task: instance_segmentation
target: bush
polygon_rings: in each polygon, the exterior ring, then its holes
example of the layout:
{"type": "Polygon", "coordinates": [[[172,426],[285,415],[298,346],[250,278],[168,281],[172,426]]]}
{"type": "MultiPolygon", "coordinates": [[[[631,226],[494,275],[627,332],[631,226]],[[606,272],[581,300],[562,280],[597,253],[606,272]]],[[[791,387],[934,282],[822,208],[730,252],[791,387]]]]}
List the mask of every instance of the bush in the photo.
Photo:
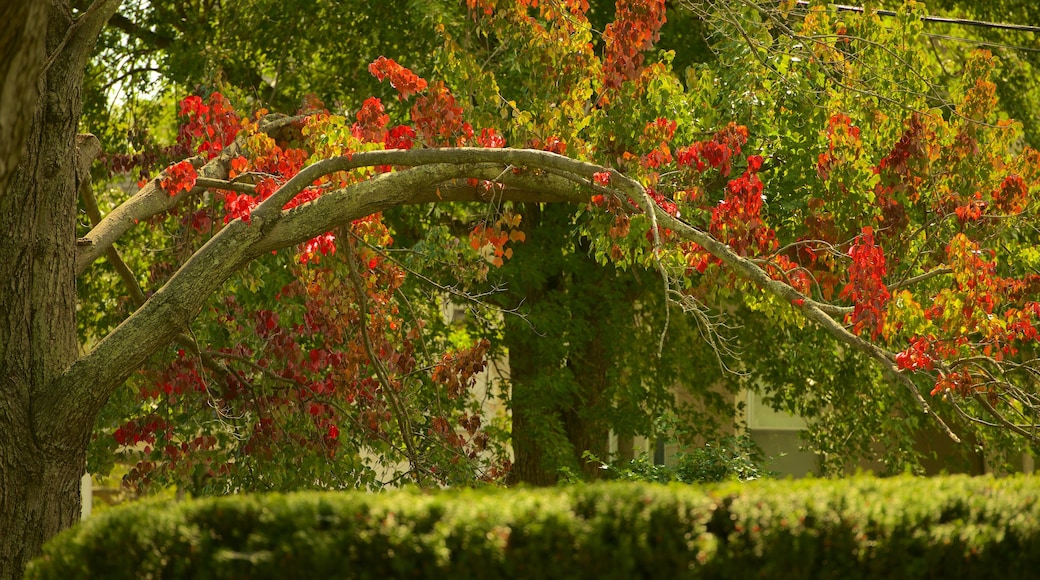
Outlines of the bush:
{"type": "Polygon", "coordinates": [[[402,491],[382,494],[320,493],[214,498],[184,502],[142,502],[114,509],[62,533],[45,546],[43,556],[29,566],[27,578],[446,578],[748,578],[939,578],[1026,578],[1040,568],[1040,481],[1026,477],[1002,479],[959,477],[781,481],[766,480],[701,487],[675,484],[611,483],[544,489],[492,489],[434,492],[402,491]]]}
{"type": "Polygon", "coordinates": [[[654,464],[647,453],[626,462],[619,461],[605,462],[587,452],[585,458],[590,461],[598,462],[605,471],[607,479],[622,481],[640,481],[658,483],[678,482],[685,483],[714,483],[728,480],[749,481],[772,475],[763,468],[765,460],[756,443],[747,435],[724,438],[714,443],[710,442],[690,452],[677,453],[675,466],[654,464]]]}

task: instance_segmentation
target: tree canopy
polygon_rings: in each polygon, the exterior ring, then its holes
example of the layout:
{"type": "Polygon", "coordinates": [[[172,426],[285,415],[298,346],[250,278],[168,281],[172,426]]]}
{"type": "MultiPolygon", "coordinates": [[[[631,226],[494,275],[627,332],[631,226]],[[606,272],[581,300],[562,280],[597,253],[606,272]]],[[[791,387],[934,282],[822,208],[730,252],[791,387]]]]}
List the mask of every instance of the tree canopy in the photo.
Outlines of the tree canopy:
{"type": "MultiPolygon", "coordinates": [[[[0,410],[8,426],[0,437],[0,576],[21,569],[43,540],[74,521],[88,446],[96,467],[120,453],[139,459],[129,483],[174,482],[198,492],[380,485],[403,479],[430,486],[512,478],[545,484],[587,452],[601,453],[606,432],[656,434],[654,421],[669,413],[710,434],[726,368],[765,382],[777,403],[815,418],[813,442],[822,450],[867,449],[886,434],[894,467],[914,462],[901,444],[908,430],[928,423],[949,437],[1008,452],[1036,443],[1037,244],[1035,222],[1040,156],[998,98],[1001,71],[1022,79],[1032,70],[1029,58],[1008,63],[987,50],[937,48],[914,3],[891,16],[833,13],[825,7],[689,4],[670,11],[663,0],[520,2],[398,2],[389,11],[358,2],[345,9],[288,3],[247,2],[168,6],[98,0],[91,3],[13,4],[5,78],[39,78],[39,87],[6,82],[0,125],[25,145],[0,152],[0,281],[0,410]],[[485,416],[470,392],[478,373],[507,353],[508,382],[490,387],[511,405],[511,424],[485,416]],[[672,15],[707,31],[705,44],[661,51],[672,15]],[[168,74],[162,91],[113,102],[113,86],[168,74]],[[459,325],[441,312],[447,297],[475,306],[459,325]],[[683,407],[669,389],[678,381],[694,387],[700,402],[683,407]]],[[[1034,88],[1028,85],[1012,108],[1033,112],[1034,88]]]]}

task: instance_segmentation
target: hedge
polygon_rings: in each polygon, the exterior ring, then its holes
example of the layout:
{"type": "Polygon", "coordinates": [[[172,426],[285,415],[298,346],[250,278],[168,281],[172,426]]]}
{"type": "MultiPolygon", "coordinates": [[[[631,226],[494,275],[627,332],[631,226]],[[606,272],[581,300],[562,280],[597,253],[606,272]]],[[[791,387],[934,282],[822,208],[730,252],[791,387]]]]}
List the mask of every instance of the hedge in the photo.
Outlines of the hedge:
{"type": "Polygon", "coordinates": [[[543,489],[491,489],[426,492],[400,491],[378,494],[347,492],[247,495],[184,501],[145,501],[109,510],[59,535],[45,546],[43,555],[30,565],[26,578],[771,578],[1022,578],[1040,575],[1040,479],[1022,476],[1003,479],[957,477],[776,481],[699,486],[614,483],[543,489]]]}

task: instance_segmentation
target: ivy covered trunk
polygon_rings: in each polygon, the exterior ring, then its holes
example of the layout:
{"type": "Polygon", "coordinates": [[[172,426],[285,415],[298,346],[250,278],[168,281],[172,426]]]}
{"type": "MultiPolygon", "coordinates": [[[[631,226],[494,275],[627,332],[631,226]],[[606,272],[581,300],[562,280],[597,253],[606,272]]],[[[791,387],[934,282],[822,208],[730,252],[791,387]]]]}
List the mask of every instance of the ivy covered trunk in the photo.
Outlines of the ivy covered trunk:
{"type": "MultiPolygon", "coordinates": [[[[76,241],[76,210],[75,139],[80,115],[82,74],[98,28],[107,16],[92,13],[74,30],[71,10],[64,3],[52,2],[46,11],[46,52],[50,67],[42,73],[21,72],[39,80],[39,93],[28,122],[19,164],[6,178],[6,187],[0,190],[0,318],[0,544],[0,578],[21,577],[21,571],[46,540],[78,519],[80,512],[80,480],[84,472],[86,448],[93,419],[90,413],[68,413],[58,422],[40,412],[61,398],[54,383],[77,358],[75,261],[76,241]]],[[[4,99],[0,119],[11,119],[19,113],[8,109],[20,103],[4,99]]],[[[117,2],[109,2],[113,11],[117,2]]]]}
{"type": "MultiPolygon", "coordinates": [[[[569,364],[579,388],[569,405],[563,412],[564,423],[568,439],[573,447],[578,460],[581,472],[585,479],[597,479],[602,472],[597,462],[587,460],[584,456],[586,451],[603,460],[607,460],[609,431],[603,406],[609,390],[608,371],[612,362],[607,355],[600,338],[595,337],[582,346],[569,364]]],[[[609,321],[611,317],[603,316],[595,307],[591,313],[596,327],[609,321]]],[[[601,301],[595,304],[602,305],[608,303],[601,301]]]]}
{"type": "MultiPolygon", "coordinates": [[[[531,329],[516,328],[514,324],[508,324],[504,340],[510,352],[513,463],[509,482],[536,485],[554,485],[565,470],[588,479],[596,478],[600,472],[594,463],[586,461],[583,456],[588,451],[600,458],[605,458],[609,433],[600,408],[602,397],[607,388],[604,380],[606,373],[590,367],[610,363],[601,359],[588,359],[588,363],[565,369],[548,367],[538,363],[532,345],[536,343],[531,329]]],[[[586,350],[575,355],[579,357],[596,352],[586,350]]]]}
{"type": "Polygon", "coordinates": [[[558,475],[551,470],[544,449],[546,444],[557,438],[550,436],[551,424],[548,418],[552,414],[551,403],[547,404],[548,399],[539,387],[540,366],[534,356],[535,345],[530,342],[529,329],[519,328],[523,321],[507,321],[503,344],[508,348],[511,392],[510,402],[512,418],[511,440],[514,456],[514,463],[508,479],[511,484],[524,483],[535,485],[553,485],[558,475]]]}
{"type": "MultiPolygon", "coordinates": [[[[514,483],[522,482],[534,485],[551,485],[557,482],[564,469],[590,480],[598,477],[600,471],[595,463],[587,461],[584,456],[586,451],[602,459],[606,458],[609,433],[604,404],[609,389],[608,372],[612,363],[598,338],[575,344],[568,343],[564,337],[538,337],[539,329],[530,327],[522,320],[507,321],[504,343],[509,350],[511,384],[512,440],[515,460],[510,479],[514,483]],[[567,350],[567,360],[558,365],[545,352],[561,346],[567,350]]],[[[583,326],[608,332],[603,326],[611,319],[593,309],[586,312],[583,326]]]]}
{"type": "Polygon", "coordinates": [[[597,477],[600,470],[583,458],[586,451],[604,459],[609,435],[605,405],[608,400],[610,369],[618,363],[610,357],[609,338],[616,332],[617,310],[627,310],[627,305],[618,304],[614,291],[618,282],[613,269],[596,264],[584,249],[561,250],[558,243],[570,227],[570,208],[563,206],[526,206],[524,222],[530,229],[527,243],[515,250],[514,258],[505,266],[512,269],[508,287],[523,300],[526,318],[507,317],[503,339],[509,353],[514,464],[509,482],[551,486],[566,472],[589,479],[597,477]]]}

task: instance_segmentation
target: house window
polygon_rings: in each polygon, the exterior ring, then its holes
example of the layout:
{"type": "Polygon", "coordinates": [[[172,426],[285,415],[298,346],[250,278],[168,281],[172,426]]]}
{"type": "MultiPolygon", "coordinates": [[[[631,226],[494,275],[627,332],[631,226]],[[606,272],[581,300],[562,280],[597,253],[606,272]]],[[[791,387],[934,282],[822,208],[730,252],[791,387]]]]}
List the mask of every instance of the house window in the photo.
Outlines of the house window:
{"type": "Polygon", "coordinates": [[[798,478],[817,472],[818,459],[815,454],[800,449],[802,443],[800,432],[806,428],[805,418],[785,412],[772,409],[757,392],[746,391],[746,418],[749,434],[769,460],[765,466],[768,471],[775,472],[781,477],[791,476],[798,478]]]}

